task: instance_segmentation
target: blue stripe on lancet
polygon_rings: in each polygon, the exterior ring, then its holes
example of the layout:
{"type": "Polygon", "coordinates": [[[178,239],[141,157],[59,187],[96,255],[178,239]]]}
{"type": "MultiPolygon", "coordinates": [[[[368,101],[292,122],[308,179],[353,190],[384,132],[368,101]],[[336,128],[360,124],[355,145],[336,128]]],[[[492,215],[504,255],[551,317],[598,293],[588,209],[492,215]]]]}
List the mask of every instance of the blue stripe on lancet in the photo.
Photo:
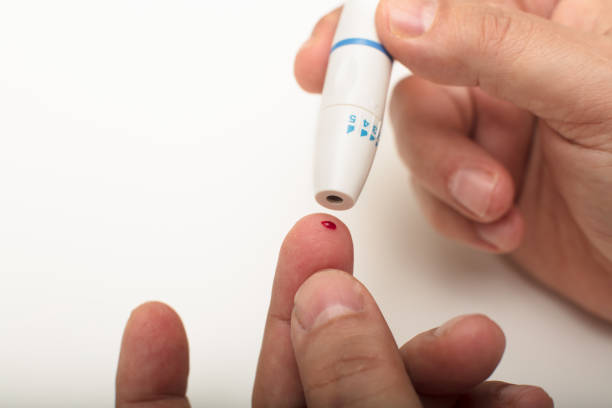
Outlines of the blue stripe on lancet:
{"type": "Polygon", "coordinates": [[[333,45],[331,49],[330,53],[343,46],[350,45],[359,45],[368,46],[378,50],[385,54],[393,62],[393,58],[389,52],[385,49],[383,45],[377,42],[368,39],[360,38],[349,38],[340,41],[333,45]]]}

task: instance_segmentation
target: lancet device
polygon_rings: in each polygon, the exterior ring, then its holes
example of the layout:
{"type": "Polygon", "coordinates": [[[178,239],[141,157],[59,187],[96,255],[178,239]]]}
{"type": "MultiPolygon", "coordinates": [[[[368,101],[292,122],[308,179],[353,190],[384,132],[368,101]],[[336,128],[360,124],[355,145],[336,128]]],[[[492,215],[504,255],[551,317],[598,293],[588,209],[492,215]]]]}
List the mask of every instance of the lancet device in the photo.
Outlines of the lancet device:
{"type": "Polygon", "coordinates": [[[332,45],[323,91],[317,131],[315,154],[315,197],[318,203],[331,210],[346,210],[353,207],[359,196],[370,171],[379,142],[393,60],[391,56],[379,41],[375,24],[375,16],[378,0],[348,0],[344,6],[332,45]]]}

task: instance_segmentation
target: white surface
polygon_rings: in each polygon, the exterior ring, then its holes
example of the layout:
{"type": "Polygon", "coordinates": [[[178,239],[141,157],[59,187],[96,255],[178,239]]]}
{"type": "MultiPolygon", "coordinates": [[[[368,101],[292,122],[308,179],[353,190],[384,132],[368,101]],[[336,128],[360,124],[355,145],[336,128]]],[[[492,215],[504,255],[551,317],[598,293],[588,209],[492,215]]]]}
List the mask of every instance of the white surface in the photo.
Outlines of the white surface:
{"type": "MultiPolygon", "coordinates": [[[[293,56],[320,14],[336,5],[334,1],[239,1],[235,2],[114,0],[106,1],[0,1],[0,275],[0,405],[8,407],[106,407],[113,404],[115,366],[122,329],[131,309],[147,299],[168,301],[182,315],[190,338],[192,364],[189,393],[194,406],[248,406],[277,251],[286,231],[302,215],[319,210],[311,195],[312,153],[319,98],[302,93],[292,79],[293,56]]],[[[504,328],[509,344],[494,379],[543,385],[561,407],[607,407],[612,399],[612,330],[530,283],[497,258],[474,253],[438,238],[428,227],[413,202],[406,172],[397,159],[388,125],[371,177],[356,208],[339,216],[351,227],[356,246],[356,273],[374,293],[400,342],[455,315],[468,312],[485,312],[504,328]]]]}

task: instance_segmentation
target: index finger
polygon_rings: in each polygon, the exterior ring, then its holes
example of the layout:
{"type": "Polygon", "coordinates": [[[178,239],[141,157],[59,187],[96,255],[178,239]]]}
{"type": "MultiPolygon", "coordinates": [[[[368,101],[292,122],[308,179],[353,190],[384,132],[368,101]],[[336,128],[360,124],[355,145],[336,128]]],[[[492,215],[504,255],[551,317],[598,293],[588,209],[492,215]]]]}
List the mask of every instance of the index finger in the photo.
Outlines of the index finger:
{"type": "Polygon", "coordinates": [[[301,407],[305,405],[302,387],[291,340],[291,315],[293,310],[295,294],[304,281],[314,273],[324,269],[338,269],[352,274],[353,266],[353,246],[349,230],[341,221],[334,217],[324,214],[316,214],[301,218],[287,235],[280,251],[262,345],[253,392],[252,403],[254,407],[301,407]]]}

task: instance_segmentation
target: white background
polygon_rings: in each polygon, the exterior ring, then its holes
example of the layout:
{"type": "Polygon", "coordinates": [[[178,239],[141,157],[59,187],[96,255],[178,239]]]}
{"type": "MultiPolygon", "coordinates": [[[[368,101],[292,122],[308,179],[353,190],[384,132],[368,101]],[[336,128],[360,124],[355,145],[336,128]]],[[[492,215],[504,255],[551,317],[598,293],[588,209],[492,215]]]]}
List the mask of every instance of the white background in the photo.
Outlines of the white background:
{"type": "MultiPolygon", "coordinates": [[[[191,374],[188,393],[194,406],[248,406],[277,252],[285,233],[299,217],[319,210],[311,191],[312,150],[319,97],[307,95],[293,82],[293,56],[319,16],[336,5],[337,1],[170,1],[120,0],[90,1],[0,0],[0,305],[0,405],[8,407],[105,407],[113,404],[115,369],[123,327],[132,307],[155,298],[171,304],[183,317],[191,343],[191,374]]],[[[356,209],[338,215],[351,227],[356,247],[356,275],[372,290],[400,343],[460,313],[485,312],[504,328],[509,346],[494,379],[542,385],[554,398],[558,407],[609,407],[612,395],[612,329],[538,287],[497,257],[475,253],[435,236],[421,216],[409,188],[408,175],[397,158],[390,126],[386,128],[373,172],[356,209]]]]}

